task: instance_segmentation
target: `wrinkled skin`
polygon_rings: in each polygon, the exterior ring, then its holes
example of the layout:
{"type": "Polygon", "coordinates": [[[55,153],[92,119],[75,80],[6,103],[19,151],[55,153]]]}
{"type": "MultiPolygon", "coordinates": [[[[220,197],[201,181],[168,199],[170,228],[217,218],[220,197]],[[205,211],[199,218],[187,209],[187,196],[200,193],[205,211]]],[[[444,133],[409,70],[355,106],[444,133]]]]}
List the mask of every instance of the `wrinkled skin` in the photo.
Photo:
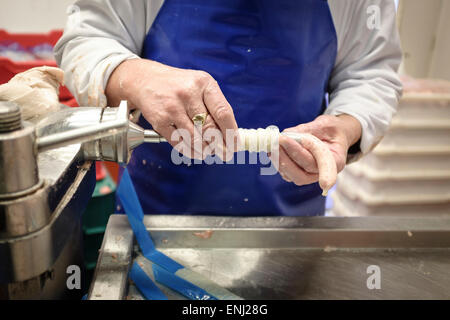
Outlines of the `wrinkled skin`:
{"type": "MultiPolygon", "coordinates": [[[[131,105],[140,110],[145,118],[159,134],[163,136],[174,147],[179,145],[179,141],[172,140],[172,134],[175,129],[187,129],[191,136],[191,158],[204,159],[208,154],[201,151],[208,150],[208,141],[194,143],[194,139],[200,138],[200,134],[194,135],[194,130],[200,130],[204,132],[208,129],[215,129],[220,131],[225,138],[227,129],[237,131],[237,125],[232,108],[224,96],[216,81],[208,73],[201,71],[175,68],[154,61],[143,59],[132,59],[124,62],[118,66],[111,76],[106,89],[109,104],[115,106],[119,104],[120,100],[128,100],[131,105]],[[194,126],[192,119],[196,114],[209,113],[201,129],[194,126]],[[193,148],[197,145],[201,148],[193,148]]],[[[225,156],[230,153],[224,152],[218,156],[225,156]]],[[[224,150],[227,148],[224,140],[224,150]]]]}
{"type": "MultiPolygon", "coordinates": [[[[329,115],[321,115],[311,122],[299,125],[285,130],[286,131],[311,134],[321,140],[328,147],[332,154],[336,163],[337,172],[339,172],[345,167],[349,147],[358,141],[361,136],[361,127],[358,120],[348,115],[333,116],[329,115]]],[[[279,165],[277,169],[284,180],[288,181],[300,186],[313,183],[319,181],[319,169],[313,155],[303,146],[292,139],[281,135],[279,142],[280,146],[279,153],[279,165]]],[[[274,165],[277,162],[273,161],[274,165]]]]}

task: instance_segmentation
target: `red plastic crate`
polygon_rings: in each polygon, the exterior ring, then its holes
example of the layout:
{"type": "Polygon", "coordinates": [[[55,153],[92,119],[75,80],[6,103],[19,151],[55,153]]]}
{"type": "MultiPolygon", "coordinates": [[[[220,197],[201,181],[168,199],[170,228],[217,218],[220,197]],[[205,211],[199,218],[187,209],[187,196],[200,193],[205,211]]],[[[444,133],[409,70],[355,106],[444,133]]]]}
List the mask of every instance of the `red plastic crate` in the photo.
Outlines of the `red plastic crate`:
{"type": "MultiPolygon", "coordinates": [[[[64,31],[60,30],[55,30],[45,34],[11,33],[0,29],[0,42],[6,41],[10,41],[18,43],[24,47],[30,47],[42,44],[48,44],[54,46],[62,35],[64,31]]],[[[15,75],[34,67],[47,66],[56,67],[57,65],[55,60],[44,60],[22,61],[12,61],[11,59],[4,57],[0,57],[0,84],[6,83],[15,75]]],[[[75,106],[76,102],[69,90],[65,86],[61,86],[60,91],[60,101],[71,106],[75,106]]]]}
{"type": "Polygon", "coordinates": [[[99,161],[96,161],[96,180],[98,181],[102,180],[106,177],[107,173],[106,168],[105,168],[103,163],[99,161]]]}

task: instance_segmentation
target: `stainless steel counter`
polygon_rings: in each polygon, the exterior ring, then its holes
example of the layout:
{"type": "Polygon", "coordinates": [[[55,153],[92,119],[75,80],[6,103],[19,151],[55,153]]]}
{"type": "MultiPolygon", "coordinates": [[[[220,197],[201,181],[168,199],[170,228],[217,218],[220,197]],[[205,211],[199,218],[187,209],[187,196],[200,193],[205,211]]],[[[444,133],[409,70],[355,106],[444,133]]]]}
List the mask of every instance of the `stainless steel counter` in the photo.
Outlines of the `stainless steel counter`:
{"type": "MultiPolygon", "coordinates": [[[[450,218],[405,218],[383,217],[341,218],[323,217],[280,217],[244,218],[185,216],[147,216],[143,219],[157,247],[170,257],[246,299],[450,299],[450,218]],[[381,289],[368,289],[367,282],[369,277],[368,268],[375,265],[379,267],[381,289]]],[[[136,256],[137,249],[126,215],[112,215],[109,221],[101,249],[97,267],[89,294],[89,299],[138,299],[142,298],[137,290],[129,284],[127,276],[130,264],[136,256]]],[[[180,298],[165,288],[165,293],[171,298],[180,298]]]]}

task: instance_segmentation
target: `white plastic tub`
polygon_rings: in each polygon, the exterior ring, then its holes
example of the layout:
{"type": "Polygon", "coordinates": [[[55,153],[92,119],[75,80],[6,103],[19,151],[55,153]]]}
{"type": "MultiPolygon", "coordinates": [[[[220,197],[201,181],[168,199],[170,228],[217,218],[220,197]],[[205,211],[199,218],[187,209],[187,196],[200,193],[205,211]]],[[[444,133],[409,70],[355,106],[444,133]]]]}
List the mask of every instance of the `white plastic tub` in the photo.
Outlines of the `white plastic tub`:
{"type": "Polygon", "coordinates": [[[450,154],[438,154],[432,155],[424,154],[420,155],[402,154],[380,154],[371,153],[357,162],[347,166],[344,171],[348,171],[361,176],[363,174],[371,179],[422,179],[450,179],[450,154]]]}
{"type": "Polygon", "coordinates": [[[349,167],[361,165],[368,169],[375,170],[382,174],[403,173],[405,174],[412,173],[410,174],[423,172],[431,176],[433,175],[450,174],[450,152],[444,152],[444,151],[432,153],[420,152],[404,152],[396,150],[398,152],[383,152],[382,148],[378,148],[364,157],[354,164],[347,166],[349,167]]]}
{"type": "Polygon", "coordinates": [[[338,190],[353,199],[359,199],[365,203],[372,204],[394,203],[397,204],[401,203],[405,204],[418,203],[430,203],[450,201],[450,176],[431,176],[417,174],[413,177],[394,174],[385,176],[375,171],[362,171],[356,166],[344,170],[339,174],[338,185],[338,190]]]}
{"type": "Polygon", "coordinates": [[[333,204],[332,215],[337,216],[415,216],[419,216],[423,217],[432,216],[450,216],[450,202],[446,203],[412,204],[387,204],[369,205],[358,199],[351,199],[341,192],[336,192],[332,194],[333,204]]]}
{"type": "Polygon", "coordinates": [[[405,93],[400,100],[397,112],[395,117],[403,120],[404,121],[411,121],[413,122],[419,119],[424,122],[438,122],[443,119],[450,119],[450,94],[417,93],[405,93]]]}
{"type": "Polygon", "coordinates": [[[450,82],[446,81],[403,77],[404,93],[389,131],[372,153],[366,156],[356,163],[348,166],[339,176],[337,190],[333,195],[334,205],[333,210],[335,214],[347,216],[364,215],[450,215],[450,82]]]}
{"type": "Polygon", "coordinates": [[[450,151],[450,121],[448,127],[427,127],[423,128],[411,127],[391,127],[385,136],[381,141],[378,147],[381,148],[395,148],[398,150],[409,150],[413,149],[428,150],[441,149],[450,151]]]}

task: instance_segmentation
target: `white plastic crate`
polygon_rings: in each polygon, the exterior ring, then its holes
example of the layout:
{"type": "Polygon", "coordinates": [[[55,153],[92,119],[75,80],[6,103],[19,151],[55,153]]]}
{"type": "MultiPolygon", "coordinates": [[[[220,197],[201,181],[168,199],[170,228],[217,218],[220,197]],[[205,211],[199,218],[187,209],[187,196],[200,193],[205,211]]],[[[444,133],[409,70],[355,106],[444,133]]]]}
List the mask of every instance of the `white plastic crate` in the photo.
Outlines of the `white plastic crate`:
{"type": "Polygon", "coordinates": [[[418,155],[429,154],[433,155],[441,153],[448,153],[450,156],[450,82],[442,81],[418,80],[417,81],[409,79],[408,85],[414,89],[420,86],[416,82],[423,85],[424,92],[409,92],[407,86],[406,91],[400,101],[397,112],[394,116],[389,130],[374,151],[379,154],[396,153],[406,153],[418,155]],[[431,93],[436,90],[439,93],[431,93]]]}
{"type": "Polygon", "coordinates": [[[389,176],[394,174],[413,177],[414,176],[425,174],[430,177],[446,175],[446,176],[450,176],[450,152],[439,151],[434,153],[424,152],[417,153],[413,152],[403,152],[396,150],[398,152],[381,152],[379,147],[372,152],[361,159],[357,162],[346,167],[348,168],[360,167],[365,171],[376,171],[382,176],[389,176]]]}
{"type": "Polygon", "coordinates": [[[415,127],[391,127],[385,136],[381,141],[379,147],[387,149],[390,148],[395,148],[398,150],[406,150],[417,149],[426,151],[427,150],[448,150],[450,153],[450,120],[448,126],[438,126],[421,128],[415,127]]]}
{"type": "Polygon", "coordinates": [[[332,194],[333,202],[332,215],[337,216],[423,216],[434,216],[432,217],[441,216],[450,216],[450,202],[433,203],[423,204],[368,204],[363,202],[359,199],[352,199],[340,192],[336,192],[332,194]]]}
{"type": "Polygon", "coordinates": [[[450,216],[450,81],[420,80],[404,77],[404,94],[400,102],[397,113],[394,117],[389,131],[373,151],[359,161],[345,168],[338,178],[338,187],[332,197],[334,202],[333,211],[335,215],[351,216],[366,215],[417,215],[450,216]]]}
{"type": "Polygon", "coordinates": [[[442,121],[447,122],[450,118],[450,93],[446,94],[420,93],[405,92],[400,101],[395,118],[400,119],[404,122],[409,122],[414,123],[418,122],[427,123],[439,123],[442,121]]]}
{"type": "Polygon", "coordinates": [[[384,175],[372,170],[365,170],[360,166],[351,166],[340,173],[338,181],[338,192],[343,192],[351,198],[359,199],[366,203],[376,204],[391,203],[425,203],[446,201],[450,202],[450,175],[436,175],[430,176],[419,171],[410,176],[402,174],[396,174],[384,175]]]}

